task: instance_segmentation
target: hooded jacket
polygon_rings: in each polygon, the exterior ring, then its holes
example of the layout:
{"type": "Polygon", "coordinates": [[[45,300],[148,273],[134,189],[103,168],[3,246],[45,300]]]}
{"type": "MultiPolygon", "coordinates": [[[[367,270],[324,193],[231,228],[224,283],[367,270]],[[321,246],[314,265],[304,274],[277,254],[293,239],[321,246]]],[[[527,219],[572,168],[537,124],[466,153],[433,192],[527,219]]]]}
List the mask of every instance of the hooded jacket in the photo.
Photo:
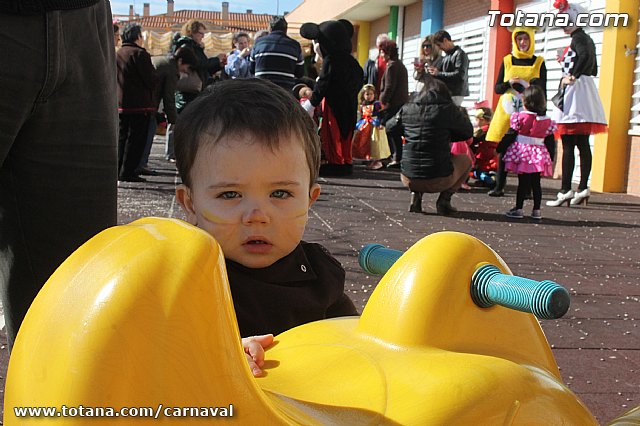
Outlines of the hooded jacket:
{"type": "Polygon", "coordinates": [[[434,90],[429,90],[425,93],[416,95],[407,103],[403,106],[398,115],[398,125],[402,128],[406,141],[401,162],[402,174],[411,179],[429,179],[451,175],[453,171],[453,165],[451,161],[450,143],[454,141],[465,140],[473,136],[473,127],[470,121],[453,102],[450,96],[434,90]]]}

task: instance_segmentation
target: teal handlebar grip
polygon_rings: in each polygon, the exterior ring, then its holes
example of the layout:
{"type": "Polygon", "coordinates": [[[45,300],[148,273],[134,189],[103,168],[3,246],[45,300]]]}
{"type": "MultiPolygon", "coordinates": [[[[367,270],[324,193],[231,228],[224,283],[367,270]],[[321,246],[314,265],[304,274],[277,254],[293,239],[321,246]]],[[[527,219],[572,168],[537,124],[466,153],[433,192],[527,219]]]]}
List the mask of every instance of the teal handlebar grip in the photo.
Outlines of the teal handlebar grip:
{"type": "Polygon", "coordinates": [[[568,311],[570,303],[570,296],[566,289],[553,281],[538,281],[502,273],[498,268],[492,265],[484,265],[476,270],[472,276],[471,291],[471,297],[479,307],[487,308],[496,304],[520,311],[531,313],[541,319],[555,319],[560,318],[568,311]]]}
{"type": "Polygon", "coordinates": [[[389,249],[379,244],[368,244],[360,251],[358,260],[361,267],[367,273],[374,275],[384,275],[391,266],[400,258],[403,253],[397,250],[389,249]]]}
{"type": "MultiPolygon", "coordinates": [[[[472,298],[476,305],[482,308],[488,308],[496,304],[516,310],[533,314],[540,319],[556,319],[562,317],[568,310],[570,303],[570,296],[566,289],[553,281],[538,281],[502,273],[498,268],[492,265],[484,265],[476,270],[472,276],[470,289],[472,298]]],[[[384,275],[391,266],[399,259],[403,252],[387,248],[379,244],[368,244],[359,253],[359,263],[363,270],[374,275],[384,275]]]]}

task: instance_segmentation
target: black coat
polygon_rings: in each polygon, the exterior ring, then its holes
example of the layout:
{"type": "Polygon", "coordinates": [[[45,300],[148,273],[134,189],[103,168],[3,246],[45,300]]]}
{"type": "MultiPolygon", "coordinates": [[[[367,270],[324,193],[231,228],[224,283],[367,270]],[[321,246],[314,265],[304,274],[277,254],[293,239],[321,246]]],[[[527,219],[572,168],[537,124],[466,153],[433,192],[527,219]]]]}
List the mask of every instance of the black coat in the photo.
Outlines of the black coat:
{"type": "Polygon", "coordinates": [[[310,101],[312,105],[317,106],[325,98],[337,121],[342,138],[347,138],[349,134],[355,127],[358,107],[357,96],[362,86],[363,76],[363,71],[360,65],[349,53],[341,52],[327,54],[323,59],[323,64],[310,101]]]}
{"type": "Polygon", "coordinates": [[[585,33],[582,28],[579,28],[571,33],[571,41],[570,48],[576,55],[573,59],[573,66],[571,69],[570,74],[579,79],[580,75],[597,76],[597,64],[595,44],[589,35],[585,33]]]}
{"type": "Polygon", "coordinates": [[[449,89],[452,96],[469,96],[468,77],[469,60],[466,54],[459,46],[456,46],[446,53],[438,67],[439,73],[436,77],[445,83],[449,89]]]}
{"type": "Polygon", "coordinates": [[[337,317],[358,315],[353,303],[344,292],[345,272],[340,263],[320,244],[309,243],[302,241],[293,252],[268,267],[255,269],[249,268],[230,260],[226,260],[227,269],[233,300],[241,336],[246,337],[268,333],[279,334],[291,328],[313,321],[337,317]]]}
{"type": "Polygon", "coordinates": [[[410,179],[428,179],[452,175],[453,167],[451,160],[450,142],[465,140],[473,136],[473,127],[470,121],[452,101],[450,97],[434,91],[429,91],[422,97],[416,96],[404,105],[398,114],[398,125],[403,131],[406,141],[401,162],[402,173],[410,179]]]}

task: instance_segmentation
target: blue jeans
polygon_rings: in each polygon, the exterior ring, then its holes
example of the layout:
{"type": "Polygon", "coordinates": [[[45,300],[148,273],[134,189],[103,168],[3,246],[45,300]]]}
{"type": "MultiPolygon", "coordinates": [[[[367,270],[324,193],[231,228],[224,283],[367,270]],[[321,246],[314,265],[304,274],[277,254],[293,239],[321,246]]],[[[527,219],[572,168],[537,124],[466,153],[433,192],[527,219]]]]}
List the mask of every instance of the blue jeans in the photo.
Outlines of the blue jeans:
{"type": "Polygon", "coordinates": [[[0,51],[3,55],[0,70],[0,287],[10,349],[26,312],[42,286],[57,267],[78,247],[101,230],[117,224],[117,116],[115,56],[110,3],[103,0],[92,6],[79,9],[56,11],[34,16],[0,15],[0,51]]]}
{"type": "Polygon", "coordinates": [[[173,136],[174,128],[175,124],[168,124],[167,130],[165,138],[165,160],[175,159],[174,145],[173,136]]]}
{"type": "Polygon", "coordinates": [[[145,167],[147,167],[148,162],[153,143],[154,138],[157,130],[158,125],[156,115],[152,114],[149,119],[146,144],[141,160],[136,170],[136,174],[140,174],[145,167]]]}

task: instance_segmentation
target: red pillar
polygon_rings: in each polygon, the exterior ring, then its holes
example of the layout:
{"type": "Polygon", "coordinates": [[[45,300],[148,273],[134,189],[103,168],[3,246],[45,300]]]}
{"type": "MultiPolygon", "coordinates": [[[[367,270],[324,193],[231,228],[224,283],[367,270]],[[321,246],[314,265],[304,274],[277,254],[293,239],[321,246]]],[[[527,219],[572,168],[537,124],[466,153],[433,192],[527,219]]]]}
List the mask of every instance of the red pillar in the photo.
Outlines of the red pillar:
{"type": "MultiPolygon", "coordinates": [[[[496,19],[496,24],[490,29],[489,40],[489,58],[485,86],[488,100],[492,109],[494,110],[500,96],[495,93],[494,88],[497,77],[505,55],[509,54],[511,50],[511,34],[507,28],[499,26],[499,15],[496,19]]],[[[498,10],[502,13],[515,13],[514,0],[491,0],[490,10],[498,10]]]]}

